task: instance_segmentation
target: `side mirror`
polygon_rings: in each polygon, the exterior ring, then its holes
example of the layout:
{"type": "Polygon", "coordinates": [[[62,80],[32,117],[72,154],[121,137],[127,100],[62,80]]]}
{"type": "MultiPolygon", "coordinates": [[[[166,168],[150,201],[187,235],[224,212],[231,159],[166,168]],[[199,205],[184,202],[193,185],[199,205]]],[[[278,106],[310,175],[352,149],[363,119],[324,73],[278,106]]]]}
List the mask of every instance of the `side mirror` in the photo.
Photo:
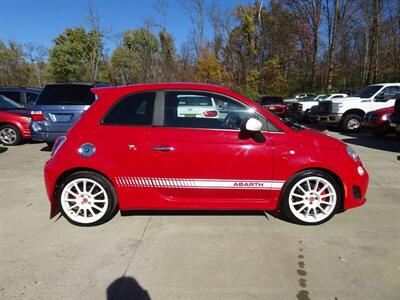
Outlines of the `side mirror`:
{"type": "Polygon", "coordinates": [[[246,123],[245,125],[245,129],[248,131],[253,132],[260,132],[262,129],[262,123],[258,120],[254,118],[249,118],[246,123]]]}
{"type": "Polygon", "coordinates": [[[375,100],[377,102],[385,102],[393,98],[391,97],[395,96],[389,93],[383,93],[383,92],[379,94],[375,97],[374,101],[375,100]]]}

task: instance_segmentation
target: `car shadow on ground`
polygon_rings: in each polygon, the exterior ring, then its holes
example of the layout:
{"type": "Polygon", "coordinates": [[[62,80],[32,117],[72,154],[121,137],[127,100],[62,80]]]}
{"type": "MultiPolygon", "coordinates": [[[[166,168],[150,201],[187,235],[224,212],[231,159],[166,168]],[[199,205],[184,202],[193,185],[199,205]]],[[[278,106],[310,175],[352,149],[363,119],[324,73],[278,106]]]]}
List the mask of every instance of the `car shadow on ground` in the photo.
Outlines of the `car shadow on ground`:
{"type": "Polygon", "coordinates": [[[151,300],[149,293],[144,289],[140,285],[134,278],[130,277],[120,277],[112,282],[107,289],[106,293],[107,295],[107,300],[151,300]]]}
{"type": "Polygon", "coordinates": [[[274,218],[285,222],[292,223],[281,213],[276,211],[246,210],[133,210],[131,211],[120,211],[120,216],[239,216],[261,216],[265,217],[268,221],[274,218]]]}
{"type": "Polygon", "coordinates": [[[51,152],[52,150],[52,146],[47,145],[45,146],[39,150],[42,152],[51,152]]]}
{"type": "Polygon", "coordinates": [[[341,133],[349,138],[342,139],[343,142],[354,145],[361,146],[369,148],[391,152],[400,152],[400,142],[399,138],[393,135],[382,137],[374,136],[367,133],[363,134],[364,133],[356,134],[351,134],[341,133]]]}
{"type": "Polygon", "coordinates": [[[0,146],[0,154],[6,152],[8,149],[9,148],[0,146]]]}

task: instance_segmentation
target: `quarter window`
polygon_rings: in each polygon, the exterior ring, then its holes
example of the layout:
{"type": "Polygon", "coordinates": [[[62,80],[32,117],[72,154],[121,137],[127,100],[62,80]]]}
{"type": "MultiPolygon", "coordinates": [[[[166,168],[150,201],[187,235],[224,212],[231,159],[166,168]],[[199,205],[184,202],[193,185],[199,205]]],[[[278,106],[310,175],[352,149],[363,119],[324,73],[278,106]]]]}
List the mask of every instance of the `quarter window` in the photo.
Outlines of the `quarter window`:
{"type": "Polygon", "coordinates": [[[130,95],[117,102],[103,119],[102,124],[109,125],[128,125],[143,126],[147,126],[152,124],[153,109],[154,105],[155,93],[151,92],[152,93],[146,93],[136,94],[130,95]]]}
{"type": "Polygon", "coordinates": [[[7,91],[0,91],[0,94],[18,103],[22,102],[20,100],[20,94],[19,92],[7,91]]]}
{"type": "Polygon", "coordinates": [[[263,130],[268,130],[267,122],[265,118],[259,114],[253,109],[239,102],[220,95],[200,92],[174,92],[165,93],[165,112],[164,125],[168,127],[198,128],[223,129],[227,129],[236,130],[240,129],[249,118],[258,118],[263,124],[263,130]]]}

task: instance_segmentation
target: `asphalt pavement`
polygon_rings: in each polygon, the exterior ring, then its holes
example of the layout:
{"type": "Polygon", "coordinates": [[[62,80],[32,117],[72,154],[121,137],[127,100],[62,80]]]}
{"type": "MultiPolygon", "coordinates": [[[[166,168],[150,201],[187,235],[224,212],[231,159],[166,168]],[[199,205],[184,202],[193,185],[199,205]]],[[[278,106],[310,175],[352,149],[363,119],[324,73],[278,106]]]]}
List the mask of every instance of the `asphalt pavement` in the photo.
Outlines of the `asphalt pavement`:
{"type": "Polygon", "coordinates": [[[42,172],[44,164],[50,154],[44,144],[27,144],[15,147],[0,147],[0,299],[136,299],[205,299],[374,299],[400,299],[400,163],[399,142],[394,137],[378,138],[364,134],[352,136],[328,133],[345,141],[357,151],[370,174],[370,184],[366,205],[337,215],[327,223],[319,226],[300,226],[289,223],[270,214],[266,216],[261,212],[170,213],[166,212],[119,214],[108,223],[98,227],[84,228],[71,225],[63,217],[49,220],[49,204],[45,191],[42,172]]]}

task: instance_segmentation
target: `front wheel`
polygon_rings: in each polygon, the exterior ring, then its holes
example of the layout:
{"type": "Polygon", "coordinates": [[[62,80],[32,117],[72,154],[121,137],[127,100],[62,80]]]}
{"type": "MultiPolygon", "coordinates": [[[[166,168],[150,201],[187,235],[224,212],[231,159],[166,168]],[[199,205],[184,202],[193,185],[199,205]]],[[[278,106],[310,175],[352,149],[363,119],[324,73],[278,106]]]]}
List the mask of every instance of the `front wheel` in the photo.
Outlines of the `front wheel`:
{"type": "Polygon", "coordinates": [[[360,130],[361,124],[361,120],[362,120],[361,116],[354,114],[350,114],[346,116],[345,116],[342,122],[342,128],[344,131],[351,132],[356,132],[360,130]]]}
{"type": "Polygon", "coordinates": [[[341,190],[335,179],[327,173],[315,170],[316,171],[307,171],[301,172],[293,177],[288,184],[283,195],[281,209],[285,216],[294,223],[305,225],[317,225],[325,222],[332,218],[339,209],[342,198],[341,190]]]}
{"type": "Polygon", "coordinates": [[[57,194],[57,201],[62,214],[70,223],[80,226],[95,226],[106,222],[114,216],[118,209],[116,192],[112,184],[106,178],[99,174],[93,172],[81,171],[71,175],[62,181],[61,186],[57,194]]]}

